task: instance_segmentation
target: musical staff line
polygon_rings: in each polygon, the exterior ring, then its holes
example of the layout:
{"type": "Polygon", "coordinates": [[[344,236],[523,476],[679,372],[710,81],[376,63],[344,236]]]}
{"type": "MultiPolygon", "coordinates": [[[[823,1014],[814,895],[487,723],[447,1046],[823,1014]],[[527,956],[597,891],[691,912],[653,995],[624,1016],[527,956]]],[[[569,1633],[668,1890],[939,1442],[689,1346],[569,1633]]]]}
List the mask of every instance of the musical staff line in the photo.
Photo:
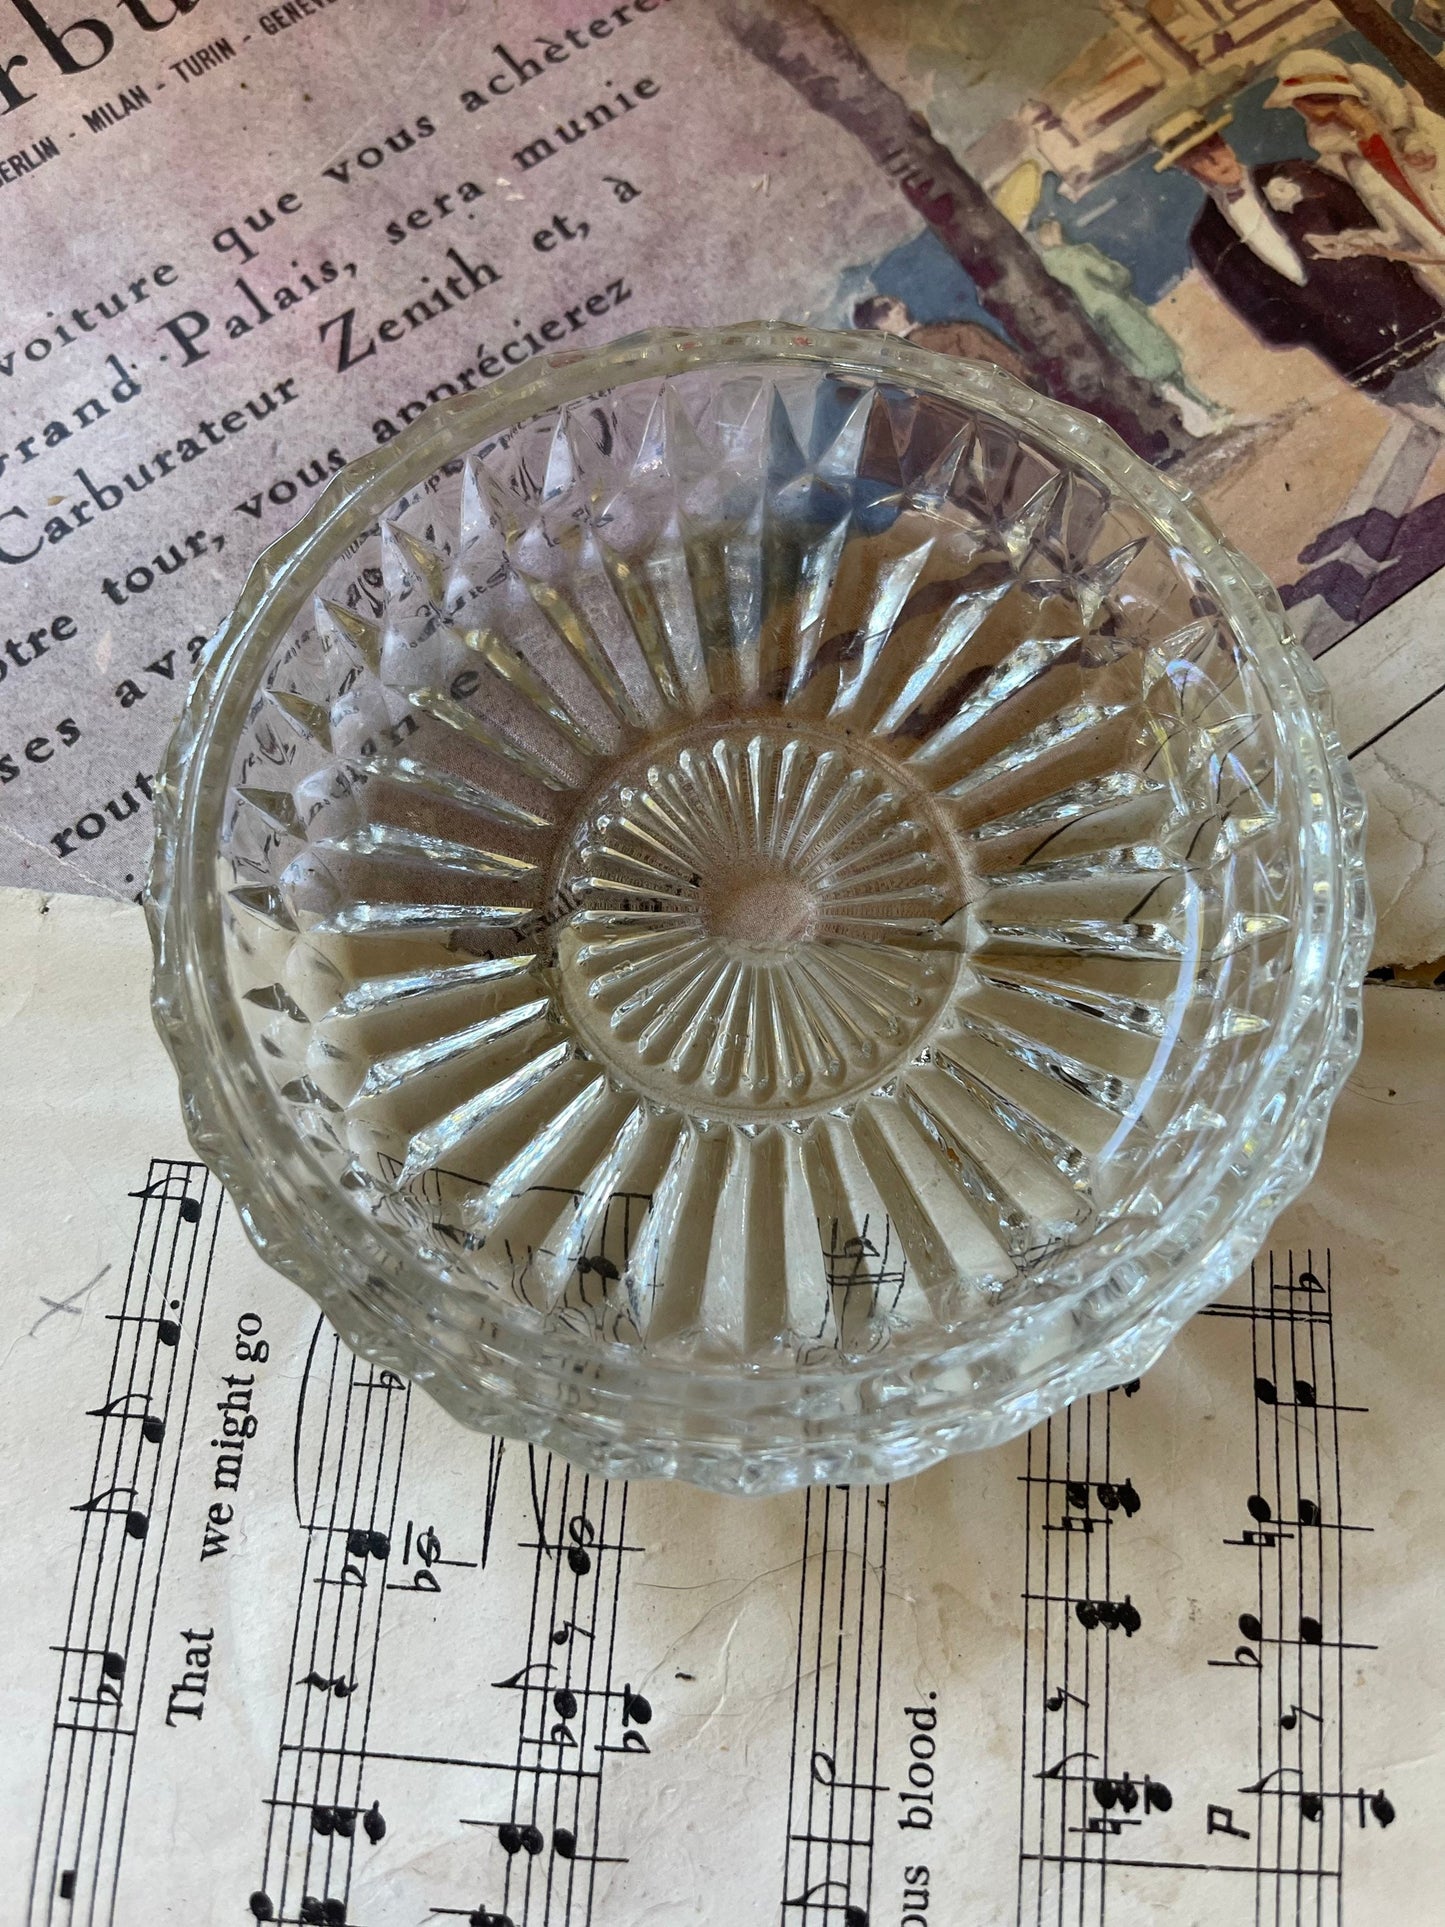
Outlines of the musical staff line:
{"type": "Polygon", "coordinates": [[[380,1644],[388,1587],[383,1576],[394,1542],[410,1403],[410,1387],[393,1374],[354,1358],[320,1319],[307,1354],[293,1440],[293,1492],[303,1543],[272,1791],[268,1801],[261,1879],[249,1902],[253,1919],[280,1922],[295,1908],[301,1916],[343,1920],[360,1840],[375,1846],[386,1833],[385,1817],[363,1791],[380,1644]],[[314,1454],[306,1450],[307,1433],[314,1436],[314,1454]]]}
{"type": "MultiPolygon", "coordinates": [[[[519,1927],[588,1927],[594,1918],[598,1866],[624,1864],[625,1855],[601,1851],[603,1798],[616,1756],[640,1757],[651,1751],[642,1730],[652,1719],[651,1702],[628,1678],[619,1683],[618,1626],[624,1563],[644,1551],[627,1537],[628,1485],[594,1478],[531,1445],[511,1460],[517,1509],[535,1529],[512,1542],[531,1556],[530,1595],[522,1664],[499,1684],[516,1698],[516,1737],[502,1809],[476,1821],[505,1856],[498,1884],[493,1855],[486,1878],[486,1902],[467,1917],[478,1920],[507,1919],[519,1927]]],[[[577,1260],[569,1292],[589,1306],[590,1280],[622,1276],[647,1199],[639,1193],[615,1192],[577,1260]]],[[[486,1533],[497,1505],[497,1462],[489,1466],[486,1533]]]]}
{"type": "Polygon", "coordinates": [[[1121,1827],[1143,1822],[1112,1813],[1119,1801],[1143,1802],[1144,1815],[1171,1799],[1167,1787],[1113,1772],[1111,1727],[1116,1633],[1131,1641],[1143,1621],[1128,1592],[1115,1584],[1116,1533],[1064,1528],[1068,1519],[1126,1527],[1144,1505],[1131,1477],[1118,1482],[1114,1468],[1113,1404],[1122,1391],[1090,1396],[1028,1436],[1025,1464],[1024,1639],[1017,1921],[1024,1922],[1104,1920],[1111,1867],[1118,1863],[1109,1843],[1121,1827]],[[1077,1869],[1076,1878],[1048,1881],[1040,1869],[1077,1869]],[[1037,1577],[1035,1534],[1042,1536],[1042,1582],[1037,1577]],[[1083,1843],[1076,1853],[1067,1848],[1071,1835],[1083,1843]]]}
{"type": "Polygon", "coordinates": [[[141,1189],[120,1311],[106,1316],[114,1332],[103,1398],[83,1413],[98,1424],[88,1497],[70,1510],[81,1520],[65,1632],[57,1648],[60,1664],[27,1908],[30,1927],[63,1919],[93,1927],[114,1921],[126,1818],[132,1792],[135,1736],[148,1673],[160,1579],[170,1525],[223,1197],[202,1164],[153,1158],[141,1189]],[[94,1705],[96,1718],[69,1717],[69,1708],[94,1705]]]}
{"type": "MultiPolygon", "coordinates": [[[[1140,1869],[1207,1873],[1296,1874],[1298,1869],[1284,1867],[1264,1866],[1258,1869],[1252,1865],[1219,1861],[1189,1861],[1165,1858],[1135,1858],[1114,1856],[1110,1864],[1117,1869],[1135,1868],[1140,1869]]],[[[1089,1865],[1084,1855],[1063,1853],[1029,1853],[1023,1857],[1029,1861],[1060,1865],[1089,1865]]],[[[1315,1877],[1338,1881],[1339,1875],[1334,1871],[1327,1871],[1315,1877]]]]}
{"type": "MultiPolygon", "coordinates": [[[[440,1893],[428,1904],[431,1914],[536,1927],[585,1927],[592,1918],[598,1866],[623,1864],[624,1855],[601,1850],[601,1790],[617,1754],[645,1755],[652,1708],[643,1688],[621,1678],[616,1645],[623,1565],[642,1551],[627,1534],[628,1487],[591,1478],[543,1451],[488,1440],[480,1510],[480,1556],[473,1537],[459,1547],[444,1519],[439,1530],[406,1462],[411,1390],[392,1374],[360,1363],[318,1322],[298,1395],[291,1457],[294,1511],[301,1538],[291,1641],[258,1884],[248,1903],[254,1920],[346,1922],[358,1855],[377,1847],[395,1823],[399,1768],[458,1768],[480,1775],[474,1807],[456,1818],[482,1850],[476,1900],[440,1893]],[[516,1726],[513,1747],[410,1747],[390,1728],[391,1714],[415,1711],[404,1698],[389,1703],[379,1659],[383,1614],[407,1612],[397,1597],[430,1602],[480,1583],[484,1611],[489,1562],[514,1569],[519,1552],[530,1570],[526,1634],[515,1670],[479,1682],[516,1726]],[[521,1527],[498,1554],[498,1523],[504,1515],[521,1527]],[[378,1782],[389,1814],[367,1789],[378,1782]]],[[[611,1275],[633,1228],[636,1200],[619,1194],[579,1262],[579,1279],[611,1275]]],[[[441,1170],[418,1181],[441,1204],[454,1176],[441,1170]]]]}
{"type": "MultiPolygon", "coordinates": [[[[1148,1500],[1114,1472],[1112,1428],[1119,1392],[1081,1401],[1028,1436],[1024,1473],[1024,1640],[1017,1923],[1106,1927],[1114,1900],[1128,1909],[1144,1888],[1119,1881],[1130,1870],[1250,1874],[1256,1927],[1342,1923],[1346,1828],[1391,1827],[1397,1814],[1387,1791],[1346,1784],[1343,1680],[1346,1654],[1375,1651],[1373,1642],[1354,1637],[1345,1617],[1344,1547],[1370,1526],[1345,1517],[1340,1428],[1365,1409],[1342,1398],[1336,1371],[1332,1255],[1268,1252],[1250,1271],[1246,1297],[1203,1313],[1249,1330],[1248,1353],[1232,1339],[1253,1413],[1248,1461],[1239,1466],[1240,1506],[1247,1525],[1220,1535],[1233,1571],[1252,1579],[1253,1598],[1236,1617],[1232,1658],[1199,1656],[1223,1694],[1229,1672],[1253,1674],[1246,1697],[1225,1704],[1225,1719],[1238,1718],[1239,1770],[1213,1791],[1202,1818],[1218,1852],[1208,1859],[1191,1852],[1199,1816],[1171,1824],[1176,1774],[1118,1770],[1111,1731],[1112,1671],[1149,1640],[1147,1590],[1142,1614],[1117,1566],[1131,1543],[1118,1532],[1148,1500]]],[[[1176,1904],[1206,1912],[1211,1903],[1185,1889],[1176,1904]]]]}
{"type": "Polygon", "coordinates": [[[506,1765],[510,1788],[503,1813],[468,1822],[490,1831],[504,1853],[499,1916],[536,1927],[592,1921],[598,1865],[623,1864],[626,1856],[600,1851],[602,1799],[608,1756],[648,1752],[640,1727],[651,1721],[651,1702],[628,1682],[618,1685],[616,1639],[624,1558],[642,1550],[626,1539],[627,1486],[596,1479],[529,1446],[526,1484],[537,1534],[516,1540],[519,1549],[532,1552],[531,1595],[523,1664],[498,1685],[518,1696],[514,1757],[506,1765]]]}
{"type": "Polygon", "coordinates": [[[840,1918],[846,1927],[867,1927],[871,1916],[878,1798],[887,1791],[878,1774],[889,1498],[889,1488],[823,1488],[805,1493],[784,1861],[784,1919],[801,1923],[840,1918]],[[811,1706],[805,1705],[805,1680],[811,1680],[811,1706]]]}

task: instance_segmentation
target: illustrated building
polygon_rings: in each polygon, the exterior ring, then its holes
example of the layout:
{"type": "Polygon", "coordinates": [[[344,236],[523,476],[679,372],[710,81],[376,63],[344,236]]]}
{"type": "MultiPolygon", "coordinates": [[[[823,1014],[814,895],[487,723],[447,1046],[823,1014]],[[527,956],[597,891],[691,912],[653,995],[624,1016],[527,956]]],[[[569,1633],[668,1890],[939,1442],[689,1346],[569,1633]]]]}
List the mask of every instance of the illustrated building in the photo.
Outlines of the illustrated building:
{"type": "Polygon", "coordinates": [[[1345,30],[1345,21],[1329,0],[1097,0],[1102,12],[1113,23],[1010,120],[990,130],[966,155],[966,164],[991,189],[1028,159],[1058,175],[1063,194],[1074,200],[1102,179],[1128,165],[1148,146],[1148,130],[1173,108],[1221,103],[1272,67],[1285,49],[1329,42],[1345,30]]]}

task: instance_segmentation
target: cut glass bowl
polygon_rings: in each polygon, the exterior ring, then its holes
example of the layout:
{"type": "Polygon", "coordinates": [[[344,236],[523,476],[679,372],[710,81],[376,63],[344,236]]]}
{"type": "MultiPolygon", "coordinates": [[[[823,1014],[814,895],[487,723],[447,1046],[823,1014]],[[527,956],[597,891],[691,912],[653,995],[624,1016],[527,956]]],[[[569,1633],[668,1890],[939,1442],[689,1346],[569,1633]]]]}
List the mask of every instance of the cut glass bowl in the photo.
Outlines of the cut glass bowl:
{"type": "Polygon", "coordinates": [[[994,371],[883,339],[761,327],[635,336],[588,357],[559,353],[435,409],[334,480],[305,519],[260,561],[193,694],[163,772],[151,897],[158,1022],[179,1070],[193,1140],[229,1186],[261,1253],[315,1296],[352,1346],[417,1380],[467,1423],[546,1444],[605,1474],[679,1476],[725,1491],[889,1478],[1014,1433],[1082,1393],[1132,1378],[1248,1258],[1315,1167],[1329,1106],[1355,1057],[1371,918],[1361,859],[1362,810],[1310,664],[1290,642],[1270,587],[1184,499],[1104,428],[994,371]]]}

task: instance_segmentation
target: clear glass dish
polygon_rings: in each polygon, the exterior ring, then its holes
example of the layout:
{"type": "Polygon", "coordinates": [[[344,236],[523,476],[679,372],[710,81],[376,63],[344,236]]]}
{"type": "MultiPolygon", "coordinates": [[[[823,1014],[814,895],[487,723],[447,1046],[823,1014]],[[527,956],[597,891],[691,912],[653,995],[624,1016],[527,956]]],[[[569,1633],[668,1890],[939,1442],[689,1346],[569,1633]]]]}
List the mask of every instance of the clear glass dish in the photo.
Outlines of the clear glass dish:
{"type": "Polygon", "coordinates": [[[711,333],[649,332],[585,357],[561,352],[427,412],[387,447],[347,468],[255,569],[193,692],[163,771],[151,896],[157,1022],[177,1065],[193,1142],[230,1188],[259,1251],[317,1298],[351,1345],[413,1378],[468,1424],[541,1442],[608,1475],[674,1475],[729,1492],[889,1478],[1008,1436],[1081,1394],[1133,1377],[1249,1257],[1315,1167],[1330,1104],[1355,1058],[1371,916],[1362,863],[1362,811],[1316,681],[1266,583],[1174,489],[1104,428],[1000,374],[889,340],[758,325],[711,333]]]}

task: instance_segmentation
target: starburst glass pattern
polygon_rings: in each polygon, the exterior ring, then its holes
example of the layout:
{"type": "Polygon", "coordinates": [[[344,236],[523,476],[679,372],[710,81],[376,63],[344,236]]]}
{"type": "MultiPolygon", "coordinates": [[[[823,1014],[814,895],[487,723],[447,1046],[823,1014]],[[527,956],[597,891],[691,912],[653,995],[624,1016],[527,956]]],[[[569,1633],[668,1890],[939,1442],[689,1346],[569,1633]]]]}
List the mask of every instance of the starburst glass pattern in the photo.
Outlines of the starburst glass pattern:
{"type": "Polygon", "coordinates": [[[571,912],[559,946],[557,978],[568,1017],[587,1048],[616,1075],[692,1116],[737,1122],[800,1121],[879,1086],[916,1056],[958,979],[963,953],[963,889],[950,838],[922,792],[911,793],[889,768],[868,766],[844,737],[784,725],[775,729],[711,725],[613,783],[587,820],[562,875],[571,912]]]}
{"type": "Polygon", "coordinates": [[[1314,1164],[1327,1105],[1354,1054],[1368,924],[1357,796],[1266,585],[1109,433],[989,371],[863,338],[761,330],[641,337],[441,407],[339,481],[258,571],[184,718],[163,783],[154,897],[158,1017],[180,1067],[195,1139],[235,1189],[260,1248],[319,1297],[351,1341],[424,1381],[467,1421],[548,1441],[601,1470],[676,1472],[728,1490],[894,1474],[1018,1429],[1078,1392],[1131,1375],[1245,1256],[1314,1164]]]}

